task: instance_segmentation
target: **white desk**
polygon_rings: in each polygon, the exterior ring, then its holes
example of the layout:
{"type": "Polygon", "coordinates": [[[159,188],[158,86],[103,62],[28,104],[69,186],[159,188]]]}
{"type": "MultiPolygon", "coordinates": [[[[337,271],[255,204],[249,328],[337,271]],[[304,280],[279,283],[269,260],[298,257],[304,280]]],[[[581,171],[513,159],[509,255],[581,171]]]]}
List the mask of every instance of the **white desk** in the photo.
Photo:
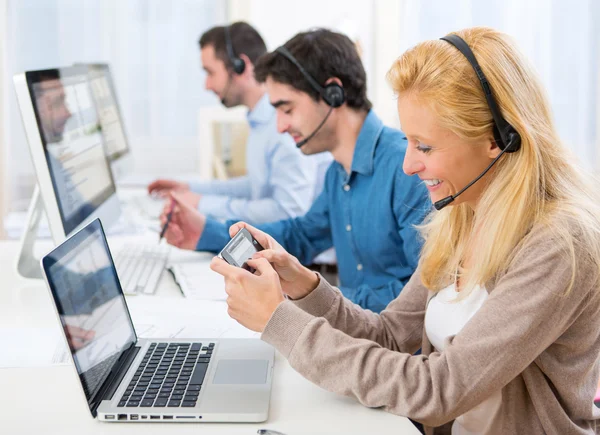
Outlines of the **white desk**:
{"type": "MultiPolygon", "coordinates": [[[[26,434],[58,434],[62,435],[105,434],[162,434],[183,433],[206,434],[255,434],[258,428],[271,428],[287,435],[322,434],[419,434],[414,426],[405,418],[362,406],[357,401],[327,392],[305,380],[291,368],[285,359],[277,354],[269,418],[267,422],[256,424],[226,424],[204,423],[173,424],[167,423],[102,423],[92,418],[81,393],[76,374],[71,366],[64,365],[48,367],[0,369],[0,433],[9,435],[26,434]]],[[[42,282],[20,279],[14,268],[14,259],[17,249],[17,242],[0,242],[0,328],[25,327],[42,327],[56,325],[57,321],[45,286],[42,282]]],[[[181,295],[169,273],[164,273],[158,293],[159,297],[168,297],[181,301],[182,307],[186,301],[181,295]]],[[[224,302],[205,301],[216,312],[226,314],[224,302]]],[[[117,248],[123,240],[111,240],[110,244],[117,248]]],[[[42,248],[50,249],[49,241],[42,248]]],[[[11,351],[1,346],[2,352],[11,351]]],[[[128,299],[134,304],[135,297],[128,299]]]]}

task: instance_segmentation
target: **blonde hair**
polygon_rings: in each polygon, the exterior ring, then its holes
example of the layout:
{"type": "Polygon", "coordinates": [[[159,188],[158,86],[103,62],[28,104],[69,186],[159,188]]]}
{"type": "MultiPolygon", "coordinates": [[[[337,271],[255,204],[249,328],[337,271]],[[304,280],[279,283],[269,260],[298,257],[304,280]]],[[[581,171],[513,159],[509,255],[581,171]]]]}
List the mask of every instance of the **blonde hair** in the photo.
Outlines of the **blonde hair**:
{"type": "MultiPolygon", "coordinates": [[[[507,269],[534,226],[540,224],[548,226],[565,249],[572,266],[571,282],[566,290],[567,294],[574,284],[576,268],[575,244],[580,244],[585,252],[597,265],[600,274],[600,207],[590,175],[576,166],[569,151],[562,145],[553,124],[550,107],[537,75],[507,35],[489,28],[478,27],[455,32],[470,46],[489,82],[503,116],[521,135],[521,149],[500,159],[491,180],[479,200],[476,213],[466,204],[455,205],[432,213],[420,229],[425,240],[420,261],[422,282],[431,290],[438,291],[453,282],[466,253],[474,253],[469,269],[460,273],[464,293],[468,294],[475,286],[484,284],[507,269]]],[[[441,125],[465,140],[491,138],[494,123],[480,83],[471,65],[455,47],[441,39],[420,43],[397,59],[386,76],[398,95],[410,93],[435,113],[441,125]]]]}

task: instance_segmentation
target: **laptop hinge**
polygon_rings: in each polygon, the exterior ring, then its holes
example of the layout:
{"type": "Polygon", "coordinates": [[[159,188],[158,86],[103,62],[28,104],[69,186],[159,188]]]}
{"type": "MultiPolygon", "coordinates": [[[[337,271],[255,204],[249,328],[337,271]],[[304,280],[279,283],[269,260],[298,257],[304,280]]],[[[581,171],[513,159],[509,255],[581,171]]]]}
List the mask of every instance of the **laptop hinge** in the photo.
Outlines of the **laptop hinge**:
{"type": "Polygon", "coordinates": [[[93,399],[90,404],[90,410],[95,418],[97,414],[97,409],[103,400],[111,400],[118,387],[141,348],[137,346],[134,342],[128,349],[124,351],[120,358],[116,362],[111,372],[93,399]]]}

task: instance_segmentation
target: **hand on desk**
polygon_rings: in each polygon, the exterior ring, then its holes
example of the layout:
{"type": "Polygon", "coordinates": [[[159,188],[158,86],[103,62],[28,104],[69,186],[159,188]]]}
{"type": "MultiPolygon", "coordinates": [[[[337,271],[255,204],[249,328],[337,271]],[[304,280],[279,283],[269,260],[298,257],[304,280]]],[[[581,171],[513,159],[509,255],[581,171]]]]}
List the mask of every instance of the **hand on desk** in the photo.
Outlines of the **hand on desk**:
{"type": "Polygon", "coordinates": [[[163,197],[167,197],[170,191],[182,192],[183,191],[189,191],[189,184],[184,182],[175,181],[175,180],[158,179],[149,184],[148,189],[148,194],[157,194],[163,197]]]}
{"type": "Polygon", "coordinates": [[[293,299],[300,299],[304,297],[317,287],[319,280],[318,276],[313,272],[302,265],[297,258],[290,254],[271,236],[263,232],[244,222],[238,222],[230,227],[229,231],[231,238],[243,228],[246,228],[255,239],[263,246],[264,250],[257,252],[253,257],[254,259],[263,258],[269,261],[279,276],[281,287],[284,293],[293,299]]]}
{"type": "Polygon", "coordinates": [[[73,350],[77,350],[82,348],[86,345],[93,339],[95,335],[95,331],[89,330],[84,329],[73,325],[65,325],[64,329],[66,334],[69,347],[73,350]]]}
{"type": "MultiPolygon", "coordinates": [[[[164,236],[168,243],[181,249],[195,250],[195,249],[204,229],[206,221],[206,217],[184,201],[180,193],[172,192],[168,195],[175,203],[171,220],[164,236]]],[[[167,215],[170,210],[170,200],[166,205],[160,217],[161,225],[165,224],[167,220],[167,215]]]]}

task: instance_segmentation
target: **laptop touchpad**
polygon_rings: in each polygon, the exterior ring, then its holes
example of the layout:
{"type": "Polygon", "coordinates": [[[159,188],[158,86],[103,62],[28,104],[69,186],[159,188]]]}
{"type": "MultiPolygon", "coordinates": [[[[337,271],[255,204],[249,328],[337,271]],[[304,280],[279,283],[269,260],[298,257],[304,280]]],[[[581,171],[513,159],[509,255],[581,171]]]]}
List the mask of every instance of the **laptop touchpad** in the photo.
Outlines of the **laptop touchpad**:
{"type": "Polygon", "coordinates": [[[267,382],[268,360],[255,360],[225,359],[219,361],[216,373],[213,379],[213,384],[263,384],[267,382]]]}

